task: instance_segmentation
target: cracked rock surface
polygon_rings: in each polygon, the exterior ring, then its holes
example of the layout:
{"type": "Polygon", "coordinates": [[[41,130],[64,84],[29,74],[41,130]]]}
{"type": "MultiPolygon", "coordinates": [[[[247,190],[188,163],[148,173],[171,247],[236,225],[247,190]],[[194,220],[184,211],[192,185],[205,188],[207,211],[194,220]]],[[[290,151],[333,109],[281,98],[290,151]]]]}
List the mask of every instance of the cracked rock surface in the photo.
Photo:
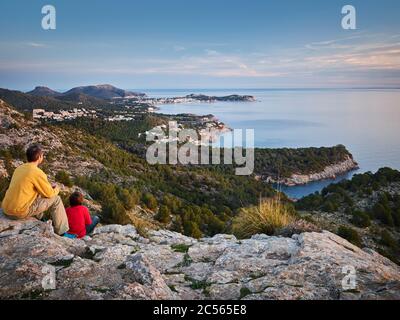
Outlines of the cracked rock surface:
{"type": "Polygon", "coordinates": [[[321,233],[313,232],[296,235],[289,238],[258,235],[246,240],[239,240],[231,235],[221,235],[197,240],[166,230],[150,231],[146,238],[141,237],[133,226],[108,225],[97,229],[92,237],[87,237],[83,240],[74,240],[56,236],[51,225],[34,219],[20,221],[10,220],[0,213],[0,299],[255,299],[400,299],[400,267],[372,250],[363,250],[335,235],[325,231],[321,233]],[[55,278],[55,287],[45,289],[43,284],[51,269],[55,278]],[[354,282],[346,281],[346,269],[355,271],[354,282]]]}

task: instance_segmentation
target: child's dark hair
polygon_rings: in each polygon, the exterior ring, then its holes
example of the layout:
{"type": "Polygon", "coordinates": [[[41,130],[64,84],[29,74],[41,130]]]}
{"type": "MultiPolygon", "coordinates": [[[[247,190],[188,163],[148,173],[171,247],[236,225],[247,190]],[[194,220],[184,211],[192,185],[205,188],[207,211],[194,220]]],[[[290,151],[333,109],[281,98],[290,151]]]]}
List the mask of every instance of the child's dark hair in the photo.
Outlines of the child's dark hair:
{"type": "Polygon", "coordinates": [[[82,193],[75,191],[76,192],[72,193],[69,199],[70,206],[72,207],[82,205],[82,204],[84,200],[82,193]]]}

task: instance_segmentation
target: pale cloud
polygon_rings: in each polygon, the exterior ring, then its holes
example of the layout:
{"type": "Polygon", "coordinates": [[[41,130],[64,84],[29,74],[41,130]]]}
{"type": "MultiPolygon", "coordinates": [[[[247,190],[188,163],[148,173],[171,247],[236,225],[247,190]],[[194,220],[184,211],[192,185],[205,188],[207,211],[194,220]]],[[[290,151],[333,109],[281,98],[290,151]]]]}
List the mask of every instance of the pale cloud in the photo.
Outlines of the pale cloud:
{"type": "Polygon", "coordinates": [[[27,46],[35,48],[44,48],[48,46],[42,43],[34,42],[27,42],[26,45],[27,46]]]}
{"type": "Polygon", "coordinates": [[[24,41],[26,42],[18,41],[9,41],[11,42],[5,41],[0,41],[0,50],[17,50],[23,48],[50,48],[50,45],[44,43],[32,41],[24,41]]]}
{"type": "Polygon", "coordinates": [[[305,45],[305,48],[312,50],[337,49],[339,49],[348,48],[354,46],[355,40],[363,38],[363,34],[357,34],[352,36],[336,39],[314,42],[305,45]]]}
{"type": "MultiPolygon", "coordinates": [[[[367,83],[370,74],[372,80],[377,81],[376,74],[384,75],[386,71],[393,82],[400,85],[400,79],[395,77],[400,73],[400,43],[397,36],[390,35],[384,36],[381,35],[358,34],[347,38],[316,42],[299,47],[265,52],[259,50],[247,53],[223,50],[202,49],[195,53],[183,46],[176,45],[171,47],[177,52],[185,52],[185,55],[170,57],[151,58],[147,57],[134,57],[109,60],[98,57],[85,61],[74,61],[58,60],[47,61],[38,59],[33,61],[6,61],[0,62],[0,70],[11,70],[73,74],[138,75],[174,75],[219,77],[256,78],[275,80],[281,80],[287,78],[296,79],[301,85],[305,81],[318,79],[323,86],[323,81],[334,83],[367,83]]],[[[30,42],[31,46],[35,48],[42,47],[40,43],[30,42]]]]}
{"type": "Polygon", "coordinates": [[[207,49],[205,49],[204,52],[209,56],[215,56],[219,55],[219,52],[215,50],[207,49]]]}
{"type": "Polygon", "coordinates": [[[175,45],[174,47],[173,45],[173,50],[177,52],[184,51],[187,49],[183,46],[177,45],[175,45]]]}

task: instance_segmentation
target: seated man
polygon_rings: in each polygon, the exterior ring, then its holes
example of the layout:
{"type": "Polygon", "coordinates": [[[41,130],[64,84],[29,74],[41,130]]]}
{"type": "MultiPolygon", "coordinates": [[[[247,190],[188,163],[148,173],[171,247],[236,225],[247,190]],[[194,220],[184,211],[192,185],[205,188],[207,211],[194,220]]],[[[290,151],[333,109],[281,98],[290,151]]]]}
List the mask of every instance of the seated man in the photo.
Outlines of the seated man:
{"type": "Polygon", "coordinates": [[[26,154],[28,162],[18,167],[13,174],[10,185],[2,202],[2,208],[7,217],[14,219],[23,219],[29,217],[34,217],[41,219],[45,211],[50,210],[52,220],[55,232],[59,235],[66,233],[69,229],[68,221],[65,209],[61,199],[58,195],[59,191],[57,187],[53,187],[49,182],[45,173],[38,167],[44,161],[44,153],[39,145],[32,145],[27,149],[26,154]]]}
{"type": "Polygon", "coordinates": [[[94,230],[100,219],[95,215],[92,220],[87,207],[83,206],[83,202],[84,200],[83,195],[79,192],[75,192],[69,197],[70,206],[66,211],[69,223],[70,229],[68,233],[77,236],[78,238],[82,238],[86,236],[86,234],[91,234],[94,230]]]}

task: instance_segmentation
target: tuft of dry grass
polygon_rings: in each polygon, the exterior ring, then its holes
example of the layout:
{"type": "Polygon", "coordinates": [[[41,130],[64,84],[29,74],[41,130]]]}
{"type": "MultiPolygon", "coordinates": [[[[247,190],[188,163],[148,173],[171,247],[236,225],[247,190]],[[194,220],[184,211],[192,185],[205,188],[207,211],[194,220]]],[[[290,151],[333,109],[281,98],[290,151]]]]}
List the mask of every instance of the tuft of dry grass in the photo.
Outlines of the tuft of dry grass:
{"type": "Polygon", "coordinates": [[[259,205],[247,208],[243,208],[238,215],[233,219],[232,231],[234,235],[241,239],[248,238],[256,234],[262,234],[273,235],[277,229],[281,229],[291,224],[295,221],[295,217],[289,208],[285,204],[280,201],[279,197],[275,198],[260,200],[259,205]]]}

